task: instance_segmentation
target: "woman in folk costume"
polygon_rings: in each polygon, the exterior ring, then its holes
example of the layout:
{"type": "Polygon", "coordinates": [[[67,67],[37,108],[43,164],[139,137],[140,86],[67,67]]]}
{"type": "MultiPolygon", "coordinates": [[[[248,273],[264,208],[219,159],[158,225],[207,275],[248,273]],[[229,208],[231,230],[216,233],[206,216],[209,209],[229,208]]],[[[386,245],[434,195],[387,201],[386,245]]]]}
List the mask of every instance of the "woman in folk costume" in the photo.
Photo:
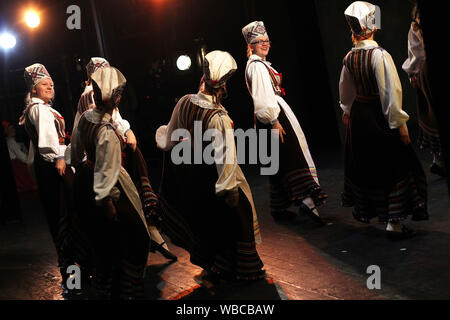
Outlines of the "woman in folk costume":
{"type": "Polygon", "coordinates": [[[41,64],[36,63],[26,68],[24,73],[25,81],[29,91],[25,100],[25,108],[18,124],[24,125],[30,139],[30,145],[28,158],[30,163],[34,161],[34,168],[41,201],[48,222],[51,235],[57,250],[59,267],[63,280],[62,285],[64,289],[68,275],[66,268],[76,262],[84,266],[88,264],[89,255],[87,250],[88,244],[84,243],[82,236],[75,232],[75,213],[72,195],[73,171],[65,167],[64,154],[66,147],[66,139],[65,122],[60,113],[51,107],[55,93],[53,82],[45,67],[41,64]]]}
{"type": "Polygon", "coordinates": [[[343,199],[343,205],[353,207],[353,216],[361,222],[368,223],[376,216],[380,222],[387,224],[386,230],[392,238],[406,238],[414,235],[414,231],[399,223],[411,214],[413,220],[428,220],[427,205],[427,191],[426,178],[421,165],[411,146],[406,122],[410,118],[402,108],[402,89],[395,65],[390,54],[373,40],[373,35],[377,28],[375,13],[376,7],[370,3],[358,1],[351,4],[344,13],[351,29],[354,46],[344,59],[339,86],[340,92],[340,105],[344,112],[343,120],[347,127],[345,150],[345,177],[343,199]]]}
{"type": "MultiPolygon", "coordinates": [[[[150,250],[153,252],[158,251],[167,258],[173,260],[177,260],[177,257],[170,252],[167,245],[156,227],[159,222],[159,214],[158,197],[154,192],[150,183],[147,164],[140,150],[137,146],[137,141],[128,121],[122,118],[117,107],[113,110],[112,117],[112,123],[123,138],[129,148],[125,148],[123,152],[124,156],[124,166],[135,184],[140,196],[144,212],[149,227],[152,240],[150,250]]],[[[95,108],[95,103],[93,97],[94,91],[93,91],[91,75],[100,68],[111,66],[106,59],[98,57],[92,57],[86,67],[87,75],[86,87],[80,98],[77,106],[77,110],[74,122],[74,131],[77,126],[80,118],[83,113],[90,109],[95,108]]],[[[70,162],[70,145],[66,153],[66,162],[70,162]]]]}
{"type": "MultiPolygon", "coordinates": [[[[89,62],[86,66],[87,78],[86,85],[84,90],[79,100],[77,107],[77,111],[75,116],[74,125],[74,130],[77,125],[82,114],[86,111],[90,109],[95,107],[95,103],[93,100],[93,90],[91,76],[94,72],[100,68],[106,67],[110,66],[109,62],[105,59],[100,57],[92,57],[89,62]]],[[[124,137],[127,141],[127,144],[131,145],[134,150],[136,147],[136,138],[132,130],[131,130],[129,122],[121,117],[119,110],[116,108],[113,112],[112,118],[116,125],[119,132],[121,132],[124,137]]]]}
{"type": "Polygon", "coordinates": [[[309,150],[305,136],[295,115],[287,103],[282,97],[285,93],[281,86],[282,74],[277,72],[266,59],[270,49],[270,41],[264,25],[262,21],[254,21],[243,28],[242,32],[247,44],[247,54],[248,60],[245,73],[247,86],[253,99],[254,107],[255,125],[256,129],[278,130],[281,142],[279,149],[279,171],[274,175],[270,176],[270,204],[272,216],[276,219],[282,219],[290,217],[287,210],[291,204],[299,205],[299,210],[305,213],[318,223],[323,224],[316,206],[322,205],[327,197],[320,187],[315,166],[309,150]]]}
{"type": "Polygon", "coordinates": [[[72,163],[77,166],[77,172],[75,184],[75,191],[82,213],[83,225],[88,227],[88,232],[94,251],[94,261],[93,284],[101,296],[107,298],[134,299],[143,297],[144,274],[148,253],[150,240],[149,233],[138,192],[129,175],[122,165],[122,150],[125,146],[122,135],[111,122],[112,113],[119,103],[126,80],[119,70],[112,67],[103,67],[92,74],[92,82],[96,107],[83,113],[73,134],[71,152],[72,163]],[[85,155],[88,159],[83,162],[85,155]]]}
{"type": "Polygon", "coordinates": [[[207,286],[223,281],[252,280],[263,278],[266,273],[262,270],[263,264],[256,250],[256,244],[260,242],[260,236],[257,218],[250,188],[237,162],[233,130],[233,123],[221,102],[223,96],[226,92],[226,82],[237,68],[235,60],[229,53],[216,50],[205,55],[200,91],[196,94],[189,94],[182,97],[175,107],[168,125],[161,126],[156,133],[157,146],[164,151],[164,164],[160,190],[160,201],[163,217],[163,229],[175,244],[187,250],[190,254],[190,261],[204,269],[203,273],[195,279],[207,286]],[[198,156],[203,159],[203,152],[207,153],[207,148],[215,154],[211,162],[196,161],[198,156]],[[202,138],[204,133],[215,132],[212,144],[208,148],[202,138]],[[183,146],[183,157],[188,157],[187,161],[178,162],[175,158],[183,146]],[[178,140],[180,130],[190,137],[178,140]]]}
{"type": "Polygon", "coordinates": [[[28,151],[22,143],[18,143],[15,138],[16,134],[16,130],[13,124],[9,123],[7,120],[2,121],[2,126],[5,132],[7,145],[10,157],[15,180],[18,192],[22,192],[33,191],[37,189],[36,183],[32,177],[28,165],[28,151]]]}
{"type": "Polygon", "coordinates": [[[421,148],[431,151],[433,155],[433,162],[430,168],[430,171],[443,177],[446,177],[445,167],[443,163],[441,146],[439,136],[436,118],[432,108],[432,96],[430,91],[430,87],[428,79],[428,69],[426,61],[426,56],[422,31],[420,23],[420,16],[417,4],[416,2],[413,8],[412,17],[412,21],[408,36],[408,57],[402,66],[403,70],[408,74],[411,85],[416,89],[417,97],[417,111],[419,126],[419,131],[418,142],[421,148]]]}

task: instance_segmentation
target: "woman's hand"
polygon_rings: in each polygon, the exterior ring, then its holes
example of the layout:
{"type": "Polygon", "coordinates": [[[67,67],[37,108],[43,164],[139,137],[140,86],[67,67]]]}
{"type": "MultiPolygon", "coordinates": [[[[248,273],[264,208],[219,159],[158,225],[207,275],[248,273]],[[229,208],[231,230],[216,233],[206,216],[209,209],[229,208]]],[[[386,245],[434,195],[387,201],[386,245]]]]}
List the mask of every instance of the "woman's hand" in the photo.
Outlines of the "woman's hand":
{"type": "Polygon", "coordinates": [[[348,126],[349,124],[349,115],[344,112],[342,115],[342,121],[344,124],[344,125],[348,126]]]}
{"type": "Polygon", "coordinates": [[[414,75],[410,77],[409,78],[410,82],[412,87],[415,88],[417,87],[417,77],[418,76],[414,75]]]}
{"type": "Polygon", "coordinates": [[[126,134],[127,140],[127,144],[129,144],[134,152],[136,149],[137,141],[135,136],[132,130],[128,130],[126,134]]]}
{"type": "Polygon", "coordinates": [[[272,125],[272,129],[274,129],[278,130],[279,135],[281,139],[281,142],[284,143],[284,140],[283,135],[286,135],[286,133],[283,128],[281,124],[278,121],[272,125]]]}
{"type": "Polygon", "coordinates": [[[62,176],[65,174],[66,166],[65,160],[63,159],[58,159],[55,164],[56,169],[59,175],[62,176]]]}
{"type": "Polygon", "coordinates": [[[410,144],[411,142],[408,131],[406,124],[405,124],[398,128],[400,134],[400,138],[402,142],[406,145],[410,144]]]}

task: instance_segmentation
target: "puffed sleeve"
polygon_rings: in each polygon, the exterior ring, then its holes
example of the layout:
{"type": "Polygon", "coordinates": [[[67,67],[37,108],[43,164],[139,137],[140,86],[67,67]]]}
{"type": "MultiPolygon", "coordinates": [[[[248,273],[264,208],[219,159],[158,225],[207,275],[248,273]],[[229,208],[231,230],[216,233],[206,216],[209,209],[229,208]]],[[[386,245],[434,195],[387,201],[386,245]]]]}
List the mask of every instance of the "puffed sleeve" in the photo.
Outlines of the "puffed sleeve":
{"type": "Polygon", "coordinates": [[[130,125],[128,121],[122,118],[118,109],[119,108],[115,108],[112,115],[113,120],[117,125],[117,129],[122,136],[125,137],[128,130],[130,130],[130,125]]]}
{"type": "Polygon", "coordinates": [[[181,120],[179,116],[180,108],[182,104],[186,102],[186,99],[189,99],[189,95],[186,95],[179,100],[174,109],[172,113],[171,118],[168,124],[159,127],[156,132],[155,137],[156,142],[158,148],[164,151],[170,150],[173,146],[180,141],[171,141],[172,134],[176,129],[181,127],[181,120]]]}
{"type": "Polygon", "coordinates": [[[218,176],[215,186],[216,195],[223,195],[225,192],[237,189],[240,182],[237,178],[237,172],[238,166],[236,156],[236,150],[232,120],[226,115],[217,114],[209,121],[208,129],[216,130],[218,136],[213,136],[213,141],[215,160],[218,176]]]}
{"type": "Polygon", "coordinates": [[[95,199],[98,205],[103,199],[109,196],[112,190],[117,183],[121,167],[121,147],[119,139],[113,129],[107,126],[103,126],[98,132],[96,144],[96,158],[94,170],[94,185],[95,199]]]}
{"type": "Polygon", "coordinates": [[[378,86],[383,113],[391,129],[395,129],[400,127],[407,122],[409,118],[408,114],[402,110],[402,89],[401,84],[395,65],[391,56],[388,52],[383,49],[378,49],[374,51],[372,65],[378,86]]]}
{"type": "Polygon", "coordinates": [[[345,113],[349,115],[351,110],[351,107],[356,97],[356,86],[353,77],[346,66],[344,65],[341,72],[339,84],[340,106],[345,113]]]}
{"type": "Polygon", "coordinates": [[[53,114],[50,110],[48,106],[43,104],[38,104],[30,110],[30,117],[36,128],[38,135],[38,151],[46,161],[53,162],[59,159],[63,159],[66,146],[64,145],[60,145],[56,128],[54,123],[55,119],[53,114]]]}
{"type": "Polygon", "coordinates": [[[410,76],[414,75],[419,73],[423,63],[425,60],[425,53],[423,41],[419,37],[413,30],[411,26],[408,35],[408,57],[402,65],[402,69],[410,76]]]}
{"type": "Polygon", "coordinates": [[[247,76],[250,83],[251,92],[254,104],[254,113],[259,121],[265,124],[272,124],[278,121],[278,117],[280,110],[270,77],[269,71],[267,69],[261,62],[251,62],[247,69],[247,76]]]}

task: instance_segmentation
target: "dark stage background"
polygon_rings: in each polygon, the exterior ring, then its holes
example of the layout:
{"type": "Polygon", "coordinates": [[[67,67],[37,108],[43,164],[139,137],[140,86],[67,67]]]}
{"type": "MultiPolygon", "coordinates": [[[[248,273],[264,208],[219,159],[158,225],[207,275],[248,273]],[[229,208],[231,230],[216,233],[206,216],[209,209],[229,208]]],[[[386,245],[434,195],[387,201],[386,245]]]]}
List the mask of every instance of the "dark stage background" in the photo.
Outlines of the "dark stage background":
{"type": "MultiPolygon", "coordinates": [[[[241,27],[254,20],[264,20],[273,44],[269,57],[278,71],[283,72],[286,99],[297,115],[312,147],[339,147],[338,126],[336,119],[335,100],[330,89],[320,33],[318,27],[313,0],[302,3],[300,13],[294,3],[279,1],[274,7],[259,1],[250,1],[154,0],[106,1],[96,0],[95,5],[105,46],[105,55],[112,65],[120,69],[128,79],[128,86],[120,108],[123,116],[129,120],[140,142],[145,155],[150,158],[158,154],[154,142],[154,133],[158,126],[168,122],[172,110],[178,98],[185,94],[196,92],[202,71],[196,58],[202,46],[208,51],[217,49],[229,51],[238,62],[238,71],[228,84],[229,97],[223,104],[228,108],[237,128],[250,128],[253,124],[252,103],[244,81],[246,45],[241,33],[241,27]],[[174,63],[179,54],[189,54],[194,66],[187,72],[178,71],[174,63]]],[[[1,5],[2,23],[15,28],[18,42],[15,48],[3,55],[0,117],[16,123],[22,111],[25,88],[23,81],[23,68],[35,62],[43,63],[52,75],[56,88],[55,107],[65,116],[69,130],[72,125],[78,98],[83,88],[81,84],[85,78],[85,66],[90,56],[100,56],[90,1],[42,1],[34,1],[33,6],[41,11],[41,24],[36,30],[30,30],[19,22],[21,10],[27,7],[23,1],[12,1],[1,5]],[[66,25],[66,7],[75,3],[81,7],[81,30],[67,30],[66,25]]],[[[18,139],[26,139],[20,129],[18,139]]],[[[345,29],[345,20],[339,21],[345,29]]]]}
{"type": "MultiPolygon", "coordinates": [[[[1,2],[1,29],[14,29],[19,44],[7,53],[2,52],[2,88],[0,92],[0,118],[16,122],[22,110],[25,91],[22,68],[37,61],[46,65],[56,83],[56,107],[65,116],[68,128],[72,126],[76,105],[85,77],[85,66],[90,56],[101,56],[97,39],[92,7],[94,2],[104,46],[104,56],[124,73],[128,80],[128,88],[121,107],[122,114],[129,120],[149,157],[155,153],[153,134],[159,125],[168,121],[170,113],[177,99],[187,93],[195,92],[202,72],[197,59],[202,46],[208,51],[219,49],[229,51],[238,63],[238,72],[229,83],[229,97],[225,104],[238,127],[247,128],[252,127],[252,104],[244,82],[245,54],[245,43],[240,29],[251,20],[264,20],[273,44],[269,58],[277,70],[283,73],[286,99],[298,117],[313,150],[326,147],[340,147],[345,132],[340,121],[341,112],[338,103],[338,83],[342,58],[351,47],[350,33],[342,12],[352,2],[329,0],[302,1],[300,5],[292,1],[271,2],[250,0],[239,1],[173,0],[107,0],[57,1],[42,0],[30,2],[18,1],[1,2]],[[65,8],[76,3],[81,9],[81,30],[68,30],[66,26],[68,15],[65,8]],[[31,6],[41,13],[41,25],[32,31],[21,22],[23,11],[31,6]],[[180,72],[174,64],[179,54],[189,54],[194,64],[190,71],[180,72]]],[[[407,55],[407,36],[410,20],[411,3],[405,0],[373,2],[382,8],[382,30],[376,34],[376,40],[391,53],[397,66],[404,90],[404,107],[411,116],[410,126],[416,126],[414,91],[410,88],[406,74],[400,68],[407,55]]],[[[19,129],[19,140],[24,138],[19,129]]]]}

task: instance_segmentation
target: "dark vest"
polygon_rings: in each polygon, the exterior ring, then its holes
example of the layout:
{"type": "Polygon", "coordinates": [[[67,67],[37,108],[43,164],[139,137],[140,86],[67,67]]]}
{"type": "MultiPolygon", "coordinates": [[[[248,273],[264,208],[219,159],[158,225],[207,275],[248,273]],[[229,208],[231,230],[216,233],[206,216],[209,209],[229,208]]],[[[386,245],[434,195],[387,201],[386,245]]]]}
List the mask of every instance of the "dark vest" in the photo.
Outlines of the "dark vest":
{"type": "Polygon", "coordinates": [[[358,96],[368,97],[372,97],[379,96],[379,92],[377,83],[373,68],[372,67],[372,57],[375,50],[378,49],[384,50],[379,47],[366,50],[365,49],[353,50],[348,53],[344,59],[343,63],[351,73],[355,82],[358,96]]]}

